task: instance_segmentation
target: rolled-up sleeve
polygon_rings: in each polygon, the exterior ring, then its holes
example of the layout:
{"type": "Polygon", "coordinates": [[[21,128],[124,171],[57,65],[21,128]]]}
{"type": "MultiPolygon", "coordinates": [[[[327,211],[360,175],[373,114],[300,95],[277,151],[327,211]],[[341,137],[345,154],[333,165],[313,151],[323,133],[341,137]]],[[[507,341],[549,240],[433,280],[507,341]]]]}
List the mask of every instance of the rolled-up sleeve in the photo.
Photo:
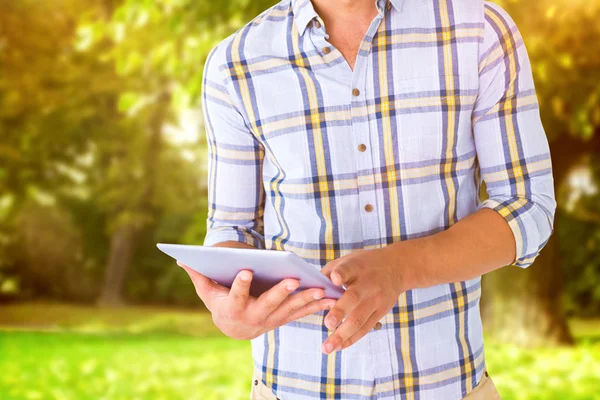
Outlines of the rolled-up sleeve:
{"type": "Polygon", "coordinates": [[[208,147],[208,207],[207,232],[203,244],[207,246],[226,241],[237,241],[259,248],[264,248],[263,214],[264,210],[264,190],[262,184],[262,163],[264,156],[264,149],[247,125],[231,87],[231,83],[222,79],[222,67],[227,65],[223,46],[219,45],[210,52],[204,70],[202,96],[204,121],[208,147]]]}
{"type": "Polygon", "coordinates": [[[473,116],[473,129],[481,180],[486,182],[488,199],[479,204],[479,208],[488,208],[496,211],[506,220],[512,231],[516,244],[516,258],[512,264],[524,268],[531,265],[552,234],[556,205],[551,161],[548,142],[541,122],[530,62],[522,37],[514,22],[503,9],[493,3],[485,3],[485,36],[481,45],[479,65],[479,91],[473,116]]]}

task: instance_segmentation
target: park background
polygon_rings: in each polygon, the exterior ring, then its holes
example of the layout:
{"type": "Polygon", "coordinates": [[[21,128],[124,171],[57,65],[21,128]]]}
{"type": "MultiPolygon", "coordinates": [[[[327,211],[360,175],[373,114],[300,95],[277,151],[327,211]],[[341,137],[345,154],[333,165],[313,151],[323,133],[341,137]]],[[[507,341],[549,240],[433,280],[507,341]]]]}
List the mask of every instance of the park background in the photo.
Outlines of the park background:
{"type": "MultiPolygon", "coordinates": [[[[224,400],[249,398],[251,363],[249,343],[228,339],[217,332],[184,271],[155,249],[155,242],[202,244],[206,227],[206,144],[199,103],[203,65],[210,48],[274,2],[259,0],[0,0],[0,399],[184,399],[224,400]]],[[[558,207],[554,235],[534,265],[525,271],[509,266],[485,277],[482,302],[488,367],[504,399],[600,399],[600,114],[600,0],[513,0],[499,2],[515,19],[522,32],[531,58],[544,122],[552,152],[558,207]]]]}

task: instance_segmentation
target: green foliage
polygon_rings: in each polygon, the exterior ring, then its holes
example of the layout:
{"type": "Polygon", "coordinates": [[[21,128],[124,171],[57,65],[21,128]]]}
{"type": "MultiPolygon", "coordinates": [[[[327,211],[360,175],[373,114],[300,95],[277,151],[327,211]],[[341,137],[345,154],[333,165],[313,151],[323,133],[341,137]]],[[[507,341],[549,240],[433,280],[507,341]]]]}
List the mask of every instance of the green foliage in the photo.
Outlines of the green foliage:
{"type": "MultiPolygon", "coordinates": [[[[18,2],[0,2],[0,40],[3,59],[0,77],[0,296],[48,295],[60,298],[92,299],[98,294],[109,255],[110,237],[123,226],[140,232],[132,246],[137,249],[126,289],[130,300],[195,302],[194,291],[183,294],[175,289],[184,280],[173,272],[173,263],[157,251],[153,244],[159,241],[201,243],[205,230],[206,206],[204,133],[200,121],[183,126],[181,117],[186,110],[198,110],[203,65],[210,48],[273,2],[237,0],[225,3],[188,0],[145,1],[141,0],[61,0],[49,2],[26,0],[18,2]],[[76,260],[66,254],[62,260],[70,279],[42,262],[45,253],[40,251],[37,257],[16,257],[30,242],[21,241],[19,216],[28,214],[22,205],[33,203],[46,208],[48,215],[61,215],[61,221],[69,221],[71,232],[78,233],[76,238],[65,236],[61,240],[76,244],[76,260]],[[176,132],[185,130],[186,141],[175,140],[179,134],[167,135],[167,127],[176,132]],[[82,282],[79,292],[71,283],[78,280],[82,282]]],[[[47,224],[34,227],[25,228],[35,231],[35,241],[48,244],[57,239],[56,232],[47,224]]]]}
{"type": "Polygon", "coordinates": [[[600,315],[600,230],[597,223],[579,220],[565,216],[563,223],[564,229],[560,232],[561,238],[561,251],[566,260],[563,266],[563,272],[565,279],[566,298],[565,305],[568,314],[587,317],[600,315]]]}
{"type": "Polygon", "coordinates": [[[12,207],[16,209],[25,197],[37,197],[41,194],[56,193],[74,183],[79,158],[89,150],[90,138],[99,132],[99,120],[105,126],[111,126],[111,120],[100,106],[106,99],[106,86],[111,82],[110,71],[100,68],[98,60],[74,53],[71,47],[71,37],[77,16],[85,11],[84,2],[80,0],[63,0],[55,2],[30,1],[0,2],[0,33],[2,41],[2,60],[0,78],[0,190],[3,197],[13,197],[12,207]],[[104,88],[92,84],[90,77],[94,78],[96,83],[105,82],[104,88]]]}
{"type": "MultiPolygon", "coordinates": [[[[162,90],[167,85],[172,93],[178,107],[197,106],[202,80],[203,65],[209,51],[215,44],[275,2],[262,0],[258,1],[239,0],[224,2],[200,2],[192,0],[166,0],[154,1],[126,0],[116,9],[110,21],[92,20],[79,27],[80,48],[87,48],[107,40],[115,44],[110,47],[106,57],[114,62],[117,73],[121,76],[126,77],[133,90],[138,92],[138,100],[162,90]]],[[[128,93],[125,99],[121,98],[123,107],[134,104],[136,97],[133,93],[128,93]]]]}
{"type": "Polygon", "coordinates": [[[60,208],[48,206],[42,206],[31,202],[21,207],[21,211],[16,220],[16,241],[11,249],[13,259],[23,266],[18,273],[23,282],[23,291],[31,291],[38,295],[65,299],[90,300],[91,289],[93,285],[88,275],[82,269],[81,262],[83,258],[82,238],[81,233],[69,214],[60,208]]]}
{"type": "MultiPolygon", "coordinates": [[[[0,225],[0,297],[48,296],[90,300],[98,295],[109,256],[111,237],[121,227],[134,227],[139,233],[134,246],[137,250],[127,276],[126,297],[134,301],[194,304],[197,300],[193,291],[177,290],[188,282],[171,260],[156,251],[154,242],[201,243],[205,232],[206,204],[206,158],[202,121],[185,121],[185,112],[198,111],[204,61],[211,47],[272,4],[276,0],[234,0],[226,2],[187,0],[22,0],[0,2],[0,225]],[[51,244],[70,242],[77,251],[56,257],[51,244]],[[34,256],[22,252],[27,242],[43,243],[47,251],[34,256]],[[47,254],[53,254],[51,266],[41,262],[47,254]],[[28,242],[23,240],[25,231],[30,232],[28,242]],[[39,220],[25,216],[42,214],[39,220]]],[[[514,18],[523,33],[532,61],[545,125],[551,139],[566,134],[588,141],[600,125],[600,53],[597,48],[600,41],[600,1],[498,0],[514,18]]],[[[580,306],[584,314],[597,312],[600,302],[597,291],[598,223],[573,217],[566,224],[564,248],[569,307],[573,310],[580,306]],[[575,239],[587,246],[572,246],[575,239]]],[[[582,200],[578,208],[594,213],[594,204],[599,204],[597,195],[582,200]]]]}
{"type": "Polygon", "coordinates": [[[600,127],[600,81],[598,74],[600,70],[600,52],[597,47],[600,42],[600,26],[597,22],[600,18],[600,1],[574,0],[566,1],[554,0],[493,0],[505,8],[517,23],[523,35],[531,60],[544,124],[551,140],[562,134],[566,133],[585,141],[590,140],[600,127]]]}
{"type": "Polygon", "coordinates": [[[568,314],[586,317],[600,315],[600,202],[598,198],[600,194],[600,155],[587,155],[577,164],[573,170],[568,184],[559,191],[558,195],[559,201],[567,212],[559,215],[560,231],[556,233],[560,236],[560,249],[563,259],[562,266],[566,289],[565,306],[568,314]]]}
{"type": "Polygon", "coordinates": [[[564,266],[563,271],[567,295],[566,300],[566,309],[568,314],[582,316],[595,316],[600,314],[600,231],[596,224],[574,220],[565,219],[565,231],[561,233],[561,237],[565,237],[564,243],[561,243],[562,252],[568,259],[564,266]],[[582,245],[583,249],[578,248],[582,245]]]}

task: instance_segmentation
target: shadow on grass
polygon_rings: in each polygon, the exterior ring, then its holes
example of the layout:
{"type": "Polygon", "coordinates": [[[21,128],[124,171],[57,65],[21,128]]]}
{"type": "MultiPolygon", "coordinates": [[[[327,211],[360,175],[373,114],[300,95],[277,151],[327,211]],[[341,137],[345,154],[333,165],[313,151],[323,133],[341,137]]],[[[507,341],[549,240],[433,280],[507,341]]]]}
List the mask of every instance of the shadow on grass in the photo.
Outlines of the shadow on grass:
{"type": "Polygon", "coordinates": [[[187,310],[156,307],[133,306],[114,308],[102,308],[87,306],[56,303],[24,303],[7,305],[0,308],[0,329],[16,331],[76,332],[87,333],[165,333],[172,333],[206,337],[222,335],[213,323],[211,315],[203,309],[195,310],[187,310]]]}

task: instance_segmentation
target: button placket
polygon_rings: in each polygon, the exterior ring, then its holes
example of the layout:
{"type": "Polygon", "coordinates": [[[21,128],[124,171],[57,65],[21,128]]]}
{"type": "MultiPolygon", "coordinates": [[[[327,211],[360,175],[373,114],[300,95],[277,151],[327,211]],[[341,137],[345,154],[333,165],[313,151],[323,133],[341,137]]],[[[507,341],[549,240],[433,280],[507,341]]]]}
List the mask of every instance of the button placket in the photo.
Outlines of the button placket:
{"type": "MultiPolygon", "coordinates": [[[[358,200],[362,207],[361,218],[363,241],[377,236],[380,232],[379,220],[376,212],[374,212],[376,201],[375,186],[373,153],[369,149],[371,134],[370,130],[371,126],[368,120],[364,118],[362,107],[366,107],[366,101],[368,97],[366,80],[369,63],[369,52],[359,52],[352,75],[350,104],[351,110],[353,136],[357,151],[356,161],[358,182],[358,200]]],[[[381,11],[373,20],[365,37],[373,38],[383,19],[383,15],[381,11]]],[[[360,43],[362,48],[365,43],[360,43]]]]}
{"type": "MultiPolygon", "coordinates": [[[[359,53],[353,70],[349,96],[352,126],[352,134],[354,142],[358,190],[357,201],[361,208],[366,204],[374,201],[372,191],[365,190],[366,187],[373,187],[373,177],[371,173],[373,162],[371,151],[366,151],[370,136],[369,127],[369,123],[360,117],[360,107],[364,106],[365,92],[360,90],[366,83],[366,66],[368,65],[366,57],[359,53]]],[[[371,215],[359,209],[359,214],[358,218],[361,226],[361,235],[363,241],[371,237],[374,230],[374,221],[371,215]]],[[[368,333],[367,337],[370,352],[368,360],[373,366],[372,372],[376,370],[376,355],[378,351],[377,341],[373,339],[372,335],[368,333]]]]}
{"type": "MultiPolygon", "coordinates": [[[[323,24],[316,18],[309,24],[310,30],[310,39],[315,47],[318,53],[324,58],[324,62],[328,63],[338,57],[341,57],[341,54],[333,54],[336,50],[334,46],[330,43],[328,41],[329,36],[326,32],[323,24]]],[[[337,65],[336,68],[340,68],[337,65]]]]}
{"type": "MultiPolygon", "coordinates": [[[[369,121],[359,120],[361,111],[358,109],[364,105],[363,96],[359,91],[358,96],[353,95],[351,105],[352,126],[353,140],[357,143],[355,148],[358,192],[358,201],[362,210],[360,217],[363,241],[372,237],[379,232],[377,216],[371,212],[376,201],[373,189],[375,182],[372,172],[373,168],[373,156],[368,149],[367,143],[369,143],[369,121]]],[[[357,86],[362,85],[364,80],[353,75],[353,80],[357,86]]],[[[360,72],[355,68],[354,75],[360,72]]]]}
{"type": "MultiPolygon", "coordinates": [[[[352,119],[352,131],[355,149],[358,185],[358,195],[361,229],[364,241],[377,237],[382,237],[381,226],[375,207],[377,205],[375,174],[374,154],[371,140],[372,136],[376,138],[377,132],[371,132],[372,125],[368,119],[364,117],[364,112],[360,107],[366,107],[366,103],[369,97],[367,81],[367,69],[369,65],[369,55],[362,55],[359,52],[352,75],[350,103],[352,119]]],[[[392,369],[391,363],[377,361],[381,354],[389,353],[391,348],[389,333],[390,329],[381,329],[386,322],[387,316],[378,321],[367,336],[371,353],[372,368],[376,376],[390,376],[392,369]]],[[[372,23],[367,33],[369,37],[374,37],[379,25],[382,21],[384,12],[379,13],[372,23]]],[[[381,396],[380,390],[376,382],[375,393],[377,397],[381,396]]]]}

